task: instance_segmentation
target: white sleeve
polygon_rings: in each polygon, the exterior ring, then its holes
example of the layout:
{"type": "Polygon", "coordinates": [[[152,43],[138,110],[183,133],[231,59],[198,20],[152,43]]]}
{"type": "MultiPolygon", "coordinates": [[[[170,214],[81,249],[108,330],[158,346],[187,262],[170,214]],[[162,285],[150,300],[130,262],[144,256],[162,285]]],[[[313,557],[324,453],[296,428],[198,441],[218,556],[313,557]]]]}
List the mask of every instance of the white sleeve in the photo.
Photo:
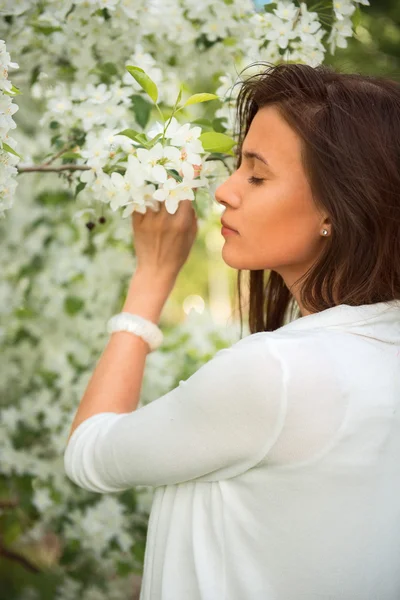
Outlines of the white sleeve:
{"type": "Polygon", "coordinates": [[[80,487],[91,491],[103,493],[122,491],[137,485],[156,486],[181,483],[198,479],[209,481],[229,478],[244,472],[257,464],[274,444],[282,428],[285,414],[281,363],[266,332],[260,332],[246,337],[227,349],[221,350],[186,381],[181,381],[176,388],[155,400],[129,413],[104,412],[89,417],[76,428],[67,445],[64,455],[64,465],[67,476],[80,487]]]}

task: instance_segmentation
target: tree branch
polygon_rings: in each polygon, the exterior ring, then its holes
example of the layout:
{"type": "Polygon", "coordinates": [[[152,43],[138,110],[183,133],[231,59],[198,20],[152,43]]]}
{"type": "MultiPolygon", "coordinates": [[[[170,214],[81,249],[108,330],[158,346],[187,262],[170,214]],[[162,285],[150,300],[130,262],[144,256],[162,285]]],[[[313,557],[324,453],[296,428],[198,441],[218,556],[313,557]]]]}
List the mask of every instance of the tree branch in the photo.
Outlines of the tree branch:
{"type": "Polygon", "coordinates": [[[55,166],[44,164],[39,165],[35,165],[25,167],[16,165],[19,173],[30,172],[51,172],[74,171],[80,171],[89,170],[93,168],[87,165],[66,164],[59,166],[55,166]]]}
{"type": "Polygon", "coordinates": [[[219,156],[210,156],[205,159],[207,163],[207,161],[216,161],[218,160],[222,162],[226,168],[229,173],[232,174],[232,171],[223,158],[219,156]]]}
{"type": "Polygon", "coordinates": [[[37,573],[42,572],[37,566],[32,563],[25,557],[17,553],[7,549],[0,545],[0,555],[8,559],[16,562],[28,570],[32,572],[37,573]]]}
{"type": "Polygon", "coordinates": [[[18,506],[18,500],[16,499],[2,499],[4,500],[0,500],[0,509],[3,509],[14,508],[18,506]]]}
{"type": "Polygon", "coordinates": [[[51,157],[44,163],[42,164],[46,165],[50,165],[53,162],[63,154],[72,148],[73,146],[71,142],[68,142],[64,147],[59,150],[56,154],[51,157]]]}

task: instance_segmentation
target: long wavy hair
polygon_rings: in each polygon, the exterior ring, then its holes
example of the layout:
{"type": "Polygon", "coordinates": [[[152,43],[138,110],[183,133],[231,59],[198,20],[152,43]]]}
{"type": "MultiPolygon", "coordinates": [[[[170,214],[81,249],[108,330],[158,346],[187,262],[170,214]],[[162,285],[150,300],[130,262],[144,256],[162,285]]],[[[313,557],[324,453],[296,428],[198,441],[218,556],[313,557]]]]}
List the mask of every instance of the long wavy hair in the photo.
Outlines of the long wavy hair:
{"type": "MultiPolygon", "coordinates": [[[[315,313],[340,304],[361,305],[400,299],[400,83],[387,78],[341,73],[326,65],[282,64],[258,63],[264,69],[241,82],[236,107],[237,168],[240,168],[242,144],[254,117],[260,108],[274,104],[289,125],[301,138],[302,164],[311,189],[315,205],[329,214],[332,226],[331,233],[315,262],[293,285],[299,285],[301,303],[308,312],[315,313]]],[[[294,317],[301,316],[299,306],[280,274],[272,270],[250,270],[247,289],[250,333],[276,330],[294,317]]],[[[241,333],[243,328],[243,300],[241,278],[243,271],[239,270],[237,280],[241,333]]]]}

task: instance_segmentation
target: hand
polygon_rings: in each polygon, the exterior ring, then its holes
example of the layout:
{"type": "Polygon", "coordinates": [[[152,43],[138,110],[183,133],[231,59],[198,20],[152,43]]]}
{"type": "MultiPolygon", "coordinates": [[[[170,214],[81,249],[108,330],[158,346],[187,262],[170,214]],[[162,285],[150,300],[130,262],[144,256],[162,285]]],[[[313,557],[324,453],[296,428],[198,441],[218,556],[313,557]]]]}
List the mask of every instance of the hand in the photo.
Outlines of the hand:
{"type": "Polygon", "coordinates": [[[145,214],[132,212],[132,224],[137,263],[137,270],[163,274],[175,278],[187,259],[197,234],[198,228],[197,217],[191,200],[184,200],[179,202],[178,208],[175,214],[171,215],[167,212],[164,202],[160,203],[160,209],[157,213],[148,208],[145,214]]]}

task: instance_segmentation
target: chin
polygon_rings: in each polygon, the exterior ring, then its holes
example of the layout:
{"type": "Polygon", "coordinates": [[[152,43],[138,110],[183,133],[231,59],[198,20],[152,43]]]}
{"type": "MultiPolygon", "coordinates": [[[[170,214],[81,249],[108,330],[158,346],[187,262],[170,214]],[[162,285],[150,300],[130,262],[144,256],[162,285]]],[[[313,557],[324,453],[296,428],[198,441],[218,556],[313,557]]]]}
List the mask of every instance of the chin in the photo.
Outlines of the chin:
{"type": "Polygon", "coordinates": [[[240,252],[236,252],[225,244],[222,249],[221,255],[223,260],[225,264],[232,268],[239,270],[276,270],[274,263],[268,264],[262,261],[257,261],[249,259],[247,260],[242,256],[240,256],[240,252]]]}
{"type": "Polygon", "coordinates": [[[253,268],[244,260],[238,256],[236,258],[234,252],[229,252],[226,248],[226,243],[222,250],[222,258],[226,265],[232,268],[239,270],[245,270],[253,268]]]}

